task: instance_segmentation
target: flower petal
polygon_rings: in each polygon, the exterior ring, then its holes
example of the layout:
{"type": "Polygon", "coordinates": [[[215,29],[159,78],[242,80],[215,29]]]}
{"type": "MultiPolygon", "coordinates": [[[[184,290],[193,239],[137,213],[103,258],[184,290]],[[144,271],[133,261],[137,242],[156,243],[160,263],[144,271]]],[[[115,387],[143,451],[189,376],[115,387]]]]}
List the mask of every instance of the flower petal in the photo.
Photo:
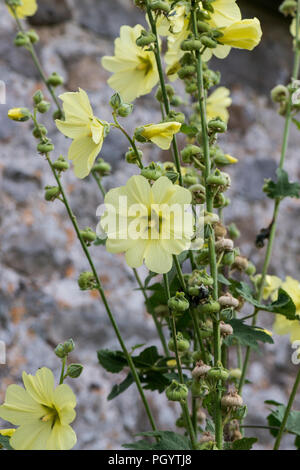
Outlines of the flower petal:
{"type": "Polygon", "coordinates": [[[37,420],[22,425],[16,430],[10,441],[11,446],[16,450],[46,450],[47,442],[51,434],[51,422],[45,422],[37,420]]]}
{"type": "Polygon", "coordinates": [[[51,370],[45,367],[43,367],[37,371],[35,376],[23,372],[22,376],[25,387],[26,390],[33,399],[37,402],[46,406],[51,406],[53,402],[54,392],[54,378],[53,374],[51,370]]]}
{"type": "Polygon", "coordinates": [[[162,243],[158,240],[156,241],[152,240],[148,245],[146,250],[145,257],[145,263],[149,270],[156,273],[160,274],[164,274],[170,271],[172,267],[173,262],[172,255],[165,250],[162,243]]]}
{"type": "Polygon", "coordinates": [[[6,395],[4,404],[0,408],[0,417],[5,420],[15,425],[21,425],[26,423],[32,419],[33,420],[41,418],[44,415],[45,409],[28,394],[24,389],[24,388],[14,384],[13,385],[9,385],[6,391],[6,395]]]}

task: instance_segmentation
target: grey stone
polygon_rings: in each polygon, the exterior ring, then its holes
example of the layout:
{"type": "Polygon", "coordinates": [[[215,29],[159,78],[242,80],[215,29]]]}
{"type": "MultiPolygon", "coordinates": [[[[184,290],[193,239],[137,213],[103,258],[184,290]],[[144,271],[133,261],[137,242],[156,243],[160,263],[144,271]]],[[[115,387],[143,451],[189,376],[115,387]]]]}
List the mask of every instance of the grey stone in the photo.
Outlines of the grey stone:
{"type": "Polygon", "coordinates": [[[34,26],[46,26],[59,24],[69,20],[72,18],[72,10],[69,5],[67,0],[51,0],[51,2],[48,0],[38,0],[38,9],[35,15],[28,18],[29,23],[34,26]]]}

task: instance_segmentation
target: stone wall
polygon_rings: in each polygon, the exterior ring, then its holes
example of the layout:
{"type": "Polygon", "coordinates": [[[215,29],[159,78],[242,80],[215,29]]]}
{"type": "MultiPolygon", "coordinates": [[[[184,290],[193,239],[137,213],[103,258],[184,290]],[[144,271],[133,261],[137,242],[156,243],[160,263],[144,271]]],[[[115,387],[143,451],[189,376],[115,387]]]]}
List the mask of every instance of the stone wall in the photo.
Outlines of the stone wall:
{"type": "MultiPolygon", "coordinates": [[[[27,123],[18,125],[5,118],[8,107],[29,105],[32,94],[42,86],[26,52],[13,48],[12,43],[15,32],[14,24],[1,2],[0,9],[0,79],[7,84],[7,105],[0,105],[0,253],[1,259],[0,282],[0,339],[7,343],[7,364],[0,366],[0,397],[2,401],[7,385],[20,379],[22,369],[32,373],[43,364],[58,372],[58,363],[52,349],[60,341],[73,336],[77,346],[71,360],[86,365],[80,381],[71,381],[78,397],[77,419],[75,425],[79,438],[78,448],[85,449],[119,448],[123,442],[128,442],[136,431],[147,430],[147,422],[134,387],[113,402],[107,402],[106,398],[113,384],[121,381],[122,377],[109,375],[97,364],[96,349],[118,347],[104,310],[97,296],[79,291],[76,279],[81,271],[88,268],[60,202],[46,203],[43,198],[43,186],[54,183],[45,162],[37,153],[27,123]]],[[[233,50],[228,61],[215,61],[215,66],[222,71],[224,83],[232,89],[233,100],[230,131],[224,139],[224,148],[241,161],[231,171],[233,183],[230,193],[232,204],[225,214],[227,222],[235,221],[242,233],[242,251],[260,264],[264,253],[255,249],[254,242],[257,232],[270,222],[272,205],[264,196],[261,187],[265,177],[273,177],[279,159],[283,121],[276,113],[268,98],[269,90],[279,81],[287,81],[291,67],[290,38],[287,23],[273,12],[256,6],[251,2],[242,2],[246,14],[261,18],[264,32],[263,41],[254,53],[233,50]]],[[[108,75],[100,66],[100,57],[113,51],[112,41],[122,24],[133,25],[144,20],[137,9],[133,9],[129,0],[115,0],[107,7],[107,0],[39,0],[40,10],[31,21],[41,37],[38,52],[47,72],[57,71],[65,77],[67,89],[74,90],[79,86],[88,91],[96,114],[110,121],[110,111],[107,101],[112,92],[105,83],[108,75]]],[[[92,248],[100,276],[120,327],[129,347],[139,343],[158,344],[151,319],[145,311],[142,297],[135,287],[133,276],[122,257],[108,254],[103,247],[92,248]]],[[[285,402],[296,370],[290,361],[291,351],[287,338],[275,337],[276,346],[264,348],[263,356],[254,356],[249,375],[252,385],[245,388],[245,399],[250,409],[248,423],[262,425],[267,411],[264,400],[269,399],[285,402]]],[[[290,274],[300,279],[299,267],[300,249],[297,222],[300,212],[299,200],[287,200],[282,207],[279,229],[271,269],[280,276],[290,274]]],[[[96,208],[102,201],[92,177],[79,183],[70,171],[65,178],[74,211],[83,226],[96,224],[96,208]]],[[[123,164],[123,156],[128,144],[113,130],[105,141],[102,156],[113,164],[114,172],[105,183],[107,188],[122,184],[134,170],[123,164]]],[[[151,96],[138,99],[133,115],[127,121],[130,131],[138,124],[159,120],[159,110],[151,96]]],[[[150,400],[160,427],[167,430],[173,425],[175,407],[166,403],[165,398],[150,394],[150,400]]],[[[287,168],[295,180],[300,177],[299,135],[293,128],[287,160],[287,168]]],[[[58,134],[50,118],[46,118],[49,133],[60,152],[66,153],[69,142],[58,134]]],[[[261,431],[261,448],[269,448],[272,442],[266,431],[261,431]]],[[[151,148],[148,152],[149,160],[160,158],[159,152],[151,148]]],[[[262,324],[270,328],[272,323],[271,317],[262,315],[262,324]]],[[[290,442],[287,438],[284,445],[289,448],[290,442]]]]}

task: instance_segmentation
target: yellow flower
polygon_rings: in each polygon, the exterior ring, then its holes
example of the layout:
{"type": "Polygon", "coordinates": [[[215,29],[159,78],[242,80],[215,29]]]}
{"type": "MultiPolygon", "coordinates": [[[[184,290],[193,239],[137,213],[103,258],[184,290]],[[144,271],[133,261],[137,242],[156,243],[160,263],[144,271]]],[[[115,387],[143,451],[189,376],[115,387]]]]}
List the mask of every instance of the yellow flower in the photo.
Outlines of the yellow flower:
{"type": "Polygon", "coordinates": [[[276,315],[276,319],[273,325],[274,332],[280,335],[284,335],[289,334],[291,343],[297,340],[300,340],[300,284],[298,281],[288,276],[285,281],[282,285],[282,288],[289,294],[293,301],[296,307],[296,313],[299,318],[299,320],[287,320],[284,316],[280,315],[276,315]]]}
{"type": "Polygon", "coordinates": [[[142,127],[137,130],[139,135],[140,135],[145,139],[154,143],[159,147],[164,150],[169,149],[174,135],[180,131],[181,124],[177,122],[163,122],[165,123],[153,124],[149,124],[142,127]]]}
{"type": "Polygon", "coordinates": [[[76,405],[76,399],[70,387],[64,384],[57,386],[54,390],[54,380],[53,373],[48,368],[44,367],[37,371],[35,376],[23,372],[22,376],[25,388],[17,385],[11,385],[7,388],[5,400],[4,404],[0,406],[0,417],[5,420],[10,422],[15,425],[19,426],[15,431],[10,440],[10,445],[17,450],[70,450],[76,443],[76,435],[70,425],[74,420],[76,415],[74,408],[76,405]]]}
{"type": "Polygon", "coordinates": [[[74,140],[69,149],[68,158],[73,161],[75,175],[79,178],[85,178],[90,172],[97,156],[100,152],[103,144],[104,139],[109,129],[108,123],[95,117],[87,95],[85,91],[79,88],[79,92],[71,92],[60,95],[60,98],[63,102],[63,108],[65,115],[65,121],[59,120],[55,121],[58,129],[66,136],[74,140]]]}
{"type": "Polygon", "coordinates": [[[130,178],[125,186],[110,190],[105,197],[106,212],[100,222],[100,226],[107,234],[106,249],[112,253],[126,252],[126,261],[129,266],[136,268],[142,265],[144,259],[149,270],[158,273],[167,273],[172,268],[172,254],[178,255],[189,248],[194,231],[192,214],[186,210],[191,201],[191,192],[177,185],[173,185],[167,177],[162,176],[151,186],[146,178],[140,175],[135,175],[130,178]]]}
{"type": "Polygon", "coordinates": [[[175,359],[170,359],[172,360],[167,361],[166,365],[169,367],[176,367],[177,363],[175,359]]]}
{"type": "Polygon", "coordinates": [[[259,43],[262,36],[262,32],[259,20],[256,18],[252,19],[247,19],[236,22],[227,27],[222,30],[223,36],[218,39],[223,44],[236,48],[249,50],[253,50],[259,43]]]}
{"type": "Polygon", "coordinates": [[[228,123],[229,115],[227,108],[232,104],[232,100],[230,97],[230,92],[227,88],[223,87],[219,87],[208,97],[206,110],[207,112],[207,117],[209,120],[219,117],[224,121],[228,123]]]}
{"type": "Polygon", "coordinates": [[[30,117],[30,113],[28,109],[26,108],[13,108],[8,111],[8,116],[11,120],[18,121],[25,121],[29,119],[30,117]]]}
{"type": "Polygon", "coordinates": [[[7,429],[0,429],[0,435],[7,437],[10,437],[15,433],[16,429],[14,428],[11,428],[7,429]]]}
{"type": "Polygon", "coordinates": [[[267,275],[265,279],[265,283],[263,291],[263,299],[266,300],[270,297],[273,302],[277,299],[278,295],[278,290],[282,283],[282,280],[276,276],[268,275],[267,275]]]}
{"type": "Polygon", "coordinates": [[[228,26],[237,21],[241,20],[242,16],[241,17],[241,12],[236,2],[238,0],[215,0],[213,4],[214,11],[211,16],[211,20],[209,20],[209,24],[214,28],[220,28],[228,26]]]}
{"type": "Polygon", "coordinates": [[[167,43],[168,47],[165,56],[165,61],[167,65],[167,69],[166,72],[168,76],[171,81],[175,80],[177,76],[177,72],[180,67],[179,61],[182,57],[184,55],[184,51],[181,50],[181,43],[188,37],[189,33],[189,19],[187,16],[184,20],[183,26],[180,32],[176,34],[170,34],[167,39],[167,43]]]}
{"type": "Polygon", "coordinates": [[[150,93],[153,88],[157,83],[159,79],[154,53],[136,45],[136,39],[140,36],[141,32],[144,28],[140,25],[137,25],[133,28],[125,25],[120,28],[120,37],[115,40],[115,56],[106,56],[102,58],[102,64],[105,69],[114,73],[109,79],[108,83],[113,89],[119,92],[124,100],[130,102],[140,96],[150,93]]]}
{"type": "MultiPolygon", "coordinates": [[[[156,25],[158,34],[162,36],[168,36],[170,32],[173,34],[181,33],[180,32],[184,26],[184,23],[187,9],[185,5],[180,5],[175,6],[170,12],[167,16],[163,14],[159,15],[157,19],[156,25]]],[[[146,16],[147,22],[148,20],[146,16]]]]}
{"type": "MultiPolygon", "coordinates": [[[[28,16],[32,16],[36,13],[37,9],[37,4],[36,0],[22,0],[22,5],[15,7],[16,14],[18,18],[22,19],[28,16]]],[[[12,9],[8,7],[10,13],[14,17],[12,9]]]]}

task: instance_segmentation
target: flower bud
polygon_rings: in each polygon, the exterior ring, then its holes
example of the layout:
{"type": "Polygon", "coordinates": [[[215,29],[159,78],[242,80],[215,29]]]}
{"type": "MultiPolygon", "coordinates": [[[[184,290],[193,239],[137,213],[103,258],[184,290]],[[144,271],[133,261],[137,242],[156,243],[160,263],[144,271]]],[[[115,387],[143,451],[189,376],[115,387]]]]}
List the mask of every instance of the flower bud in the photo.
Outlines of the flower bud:
{"type": "Polygon", "coordinates": [[[198,32],[202,33],[203,32],[209,32],[211,28],[209,24],[203,21],[199,20],[198,19],[197,24],[198,32]]]}
{"type": "Polygon", "coordinates": [[[182,66],[180,70],[179,68],[178,75],[180,79],[183,79],[190,76],[194,75],[196,73],[196,69],[195,65],[187,65],[183,67],[182,66]]]}
{"type": "Polygon", "coordinates": [[[51,105],[50,103],[44,100],[42,100],[42,101],[38,103],[36,107],[39,113],[43,114],[47,112],[49,109],[51,105]]]}
{"type": "Polygon", "coordinates": [[[83,365],[79,364],[70,364],[67,369],[67,375],[71,378],[78,378],[81,374],[83,370],[83,365]]]}
{"type": "Polygon", "coordinates": [[[240,271],[244,271],[247,269],[248,265],[248,259],[245,257],[238,255],[240,256],[236,256],[233,266],[233,268],[238,270],[240,271]]]}
{"type": "Polygon", "coordinates": [[[197,51],[201,49],[202,48],[202,44],[201,40],[190,37],[182,42],[180,46],[181,50],[186,51],[197,51]]]}
{"type": "MultiPolygon", "coordinates": [[[[180,353],[188,351],[190,346],[190,342],[186,339],[183,337],[182,333],[178,332],[176,336],[177,349],[180,353]]],[[[168,343],[168,347],[170,351],[175,352],[176,346],[175,348],[175,343],[174,338],[171,338],[168,343]]]]}
{"type": "Polygon", "coordinates": [[[178,122],[182,124],[185,122],[185,117],[184,113],[180,112],[177,112],[173,110],[171,110],[168,114],[164,120],[164,122],[178,122]]]}
{"type": "Polygon", "coordinates": [[[154,34],[145,30],[143,30],[142,29],[141,34],[136,40],[136,42],[137,46],[142,47],[148,46],[154,42],[155,42],[156,38],[154,34]]]}
{"type": "Polygon", "coordinates": [[[106,162],[101,158],[100,157],[94,165],[92,169],[93,172],[98,173],[101,177],[109,175],[111,171],[111,165],[107,162],[106,162]]]}
{"type": "Polygon", "coordinates": [[[53,72],[49,78],[47,80],[47,84],[53,87],[56,87],[60,85],[63,85],[64,81],[63,77],[58,74],[55,72],[53,72]]]}
{"type": "Polygon", "coordinates": [[[274,87],[271,92],[271,97],[273,102],[278,103],[286,102],[289,98],[289,93],[288,88],[283,85],[278,85],[274,87]]]}
{"type": "Polygon", "coordinates": [[[295,16],[295,15],[297,11],[297,1],[295,0],[284,0],[282,4],[280,5],[279,10],[284,16],[295,16]]]}
{"type": "Polygon", "coordinates": [[[221,400],[221,405],[223,409],[235,409],[242,406],[243,404],[243,400],[241,396],[235,391],[230,391],[230,392],[223,396],[221,400]]]}
{"type": "Polygon", "coordinates": [[[229,324],[227,324],[222,321],[220,323],[220,329],[221,335],[222,337],[226,337],[232,335],[233,333],[233,329],[231,325],[229,324]]]}
{"type": "Polygon", "coordinates": [[[34,44],[38,42],[40,38],[39,37],[39,36],[35,30],[29,30],[27,33],[27,35],[31,43],[34,44]]]}
{"type": "Polygon", "coordinates": [[[183,104],[183,100],[180,96],[176,95],[177,96],[173,96],[170,100],[170,104],[171,106],[176,107],[181,106],[183,104]]]}
{"type": "Polygon", "coordinates": [[[163,174],[163,170],[157,163],[153,162],[149,165],[149,166],[142,169],[141,171],[141,175],[150,180],[155,181],[160,178],[163,174]]]}
{"type": "Polygon", "coordinates": [[[14,41],[14,45],[17,47],[25,47],[29,45],[30,44],[30,40],[26,33],[20,32],[18,32],[16,36],[14,41]]]}
{"type": "Polygon", "coordinates": [[[98,283],[93,273],[91,272],[82,272],[79,277],[78,282],[78,284],[81,290],[92,290],[96,288],[97,288],[98,283]]]}
{"type": "Polygon", "coordinates": [[[58,119],[59,120],[61,120],[63,118],[63,114],[61,110],[58,109],[54,111],[52,116],[54,121],[58,119]]]}
{"type": "Polygon", "coordinates": [[[115,110],[119,108],[123,103],[123,101],[119,93],[117,92],[113,94],[109,102],[110,106],[115,110]]]}
{"type": "Polygon", "coordinates": [[[219,187],[220,191],[224,191],[229,188],[231,184],[231,180],[228,174],[220,171],[221,170],[216,169],[207,177],[206,181],[208,185],[216,187],[219,187]]]}
{"type": "Polygon", "coordinates": [[[60,156],[52,165],[55,169],[61,172],[63,172],[69,169],[70,165],[69,164],[64,158],[63,156],[60,156]]]}
{"type": "Polygon", "coordinates": [[[234,240],[240,237],[241,234],[237,227],[234,223],[231,223],[228,228],[230,238],[232,238],[234,240]]]}
{"type": "Polygon", "coordinates": [[[171,384],[167,387],[166,391],[166,395],[169,401],[184,401],[187,399],[188,395],[188,389],[186,385],[185,384],[181,384],[173,380],[171,384]]]}
{"type": "Polygon", "coordinates": [[[72,338],[71,338],[64,343],[64,348],[67,354],[68,354],[74,350],[75,346],[75,344],[72,338]]]}
{"type": "Polygon", "coordinates": [[[38,104],[44,100],[44,96],[41,90],[37,90],[33,96],[33,100],[34,104],[38,105],[38,104]]]}
{"type": "Polygon", "coordinates": [[[239,300],[233,297],[230,293],[227,293],[219,297],[218,302],[220,303],[221,307],[229,307],[238,308],[239,304],[239,300]]]}
{"type": "Polygon", "coordinates": [[[235,369],[230,369],[229,372],[229,380],[240,380],[242,373],[241,369],[237,368],[235,369]]]}
{"type": "Polygon", "coordinates": [[[52,201],[52,202],[60,196],[60,188],[56,186],[46,186],[45,189],[45,196],[44,196],[46,201],[52,201]]]}
{"type": "Polygon", "coordinates": [[[199,304],[197,311],[201,314],[211,314],[218,313],[220,310],[220,306],[219,302],[213,300],[209,300],[207,303],[203,304],[199,304]]]}
{"type": "Polygon", "coordinates": [[[52,140],[47,139],[47,140],[48,141],[39,143],[37,147],[37,151],[42,154],[46,154],[54,150],[54,146],[51,141],[52,140]]]}
{"type": "Polygon", "coordinates": [[[149,2],[149,6],[151,10],[157,11],[161,11],[166,13],[170,13],[169,12],[171,8],[170,4],[166,1],[162,0],[152,0],[149,2]]]}
{"type": "Polygon", "coordinates": [[[60,344],[58,344],[54,350],[55,353],[57,357],[62,358],[64,358],[66,355],[65,348],[64,350],[64,346],[61,342],[60,344]]]}
{"type": "Polygon", "coordinates": [[[191,94],[196,93],[198,91],[198,87],[196,81],[192,81],[187,83],[185,89],[186,93],[191,94]]]}
{"type": "Polygon", "coordinates": [[[227,379],[228,381],[229,373],[226,369],[219,367],[214,367],[210,369],[207,374],[207,378],[217,381],[221,380],[221,381],[225,382],[227,379]]]}
{"type": "Polygon", "coordinates": [[[88,245],[96,240],[97,236],[96,233],[90,228],[88,227],[83,230],[80,231],[80,234],[82,238],[86,243],[88,245]]]}
{"type": "MultiPolygon", "coordinates": [[[[175,92],[173,87],[169,84],[166,84],[165,87],[166,92],[169,99],[171,99],[173,96],[175,92]]],[[[163,102],[164,100],[164,99],[161,87],[158,87],[157,91],[155,96],[156,98],[159,102],[163,102]]]]}
{"type": "Polygon", "coordinates": [[[201,37],[201,41],[204,46],[208,48],[216,48],[218,44],[215,40],[208,36],[205,36],[205,35],[201,37]]]}
{"type": "Polygon", "coordinates": [[[191,387],[192,396],[195,397],[200,397],[202,396],[205,389],[203,386],[203,384],[198,381],[193,381],[191,387]]]}
{"type": "Polygon", "coordinates": [[[214,228],[215,237],[216,239],[220,238],[224,238],[227,234],[227,230],[225,226],[220,222],[218,222],[214,225],[213,230],[214,228]]]}
{"type": "Polygon", "coordinates": [[[48,132],[45,126],[41,125],[37,126],[39,127],[34,127],[33,131],[32,133],[35,138],[40,139],[47,135],[48,132]]]}
{"type": "MultiPolygon", "coordinates": [[[[128,151],[125,155],[125,160],[126,158],[127,163],[132,164],[136,164],[138,163],[138,159],[135,150],[134,150],[130,147],[128,151]]],[[[143,153],[142,151],[138,149],[138,153],[140,158],[141,161],[143,157],[143,153]]]]}
{"type": "Polygon", "coordinates": [[[233,250],[225,253],[222,259],[222,264],[226,266],[231,266],[234,262],[236,254],[235,254],[234,250],[233,250]]]}
{"type": "Polygon", "coordinates": [[[30,119],[31,115],[29,109],[25,108],[13,108],[8,111],[8,115],[9,119],[19,122],[24,122],[30,119]]]}
{"type": "Polygon", "coordinates": [[[245,273],[249,276],[253,276],[256,272],[256,268],[254,264],[252,262],[248,261],[248,265],[246,269],[245,268],[245,273]]]}
{"type": "Polygon", "coordinates": [[[192,157],[196,157],[202,154],[203,150],[202,147],[190,144],[191,145],[187,145],[181,152],[182,160],[184,163],[191,163],[191,161],[192,157]]]}
{"type": "Polygon", "coordinates": [[[125,117],[129,116],[132,112],[133,108],[133,104],[130,104],[124,103],[118,108],[117,109],[117,115],[121,117],[125,117]]]}
{"type": "Polygon", "coordinates": [[[173,311],[176,313],[179,312],[183,312],[189,309],[189,303],[187,299],[185,298],[185,294],[182,292],[177,292],[175,296],[170,298],[168,301],[168,307],[173,311]]]}
{"type": "Polygon", "coordinates": [[[208,123],[208,128],[211,133],[222,133],[226,132],[227,128],[227,124],[225,122],[218,118],[211,120],[208,123]]]}
{"type": "Polygon", "coordinates": [[[189,187],[189,189],[192,194],[193,202],[196,204],[203,204],[206,200],[206,191],[204,186],[200,184],[193,184],[193,185],[189,187]]]}
{"type": "Polygon", "coordinates": [[[215,245],[216,249],[218,252],[227,251],[232,251],[234,247],[234,244],[232,240],[231,239],[221,238],[221,239],[216,241],[215,245]]]}
{"type": "Polygon", "coordinates": [[[214,8],[212,4],[212,1],[210,0],[203,0],[202,3],[203,8],[208,11],[212,13],[214,13],[214,8]]]}
{"type": "Polygon", "coordinates": [[[210,366],[205,364],[203,361],[198,361],[192,372],[192,376],[194,380],[198,381],[206,376],[208,372],[211,368],[210,366]]]}

